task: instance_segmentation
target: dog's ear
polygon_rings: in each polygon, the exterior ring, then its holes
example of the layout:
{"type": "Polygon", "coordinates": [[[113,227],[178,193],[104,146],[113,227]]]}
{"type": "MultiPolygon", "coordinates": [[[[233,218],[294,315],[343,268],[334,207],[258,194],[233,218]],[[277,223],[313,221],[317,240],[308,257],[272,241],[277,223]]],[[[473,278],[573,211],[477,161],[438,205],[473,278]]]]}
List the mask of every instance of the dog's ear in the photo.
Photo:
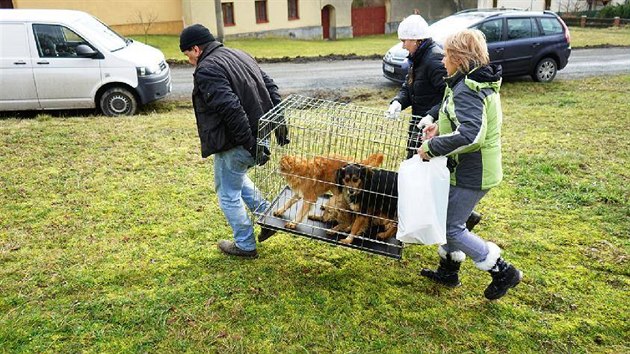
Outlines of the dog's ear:
{"type": "Polygon", "coordinates": [[[364,165],[372,167],[379,167],[382,163],[384,159],[384,154],[380,153],[376,153],[369,156],[359,164],[364,165]]]}
{"type": "Polygon", "coordinates": [[[361,166],[360,171],[360,178],[364,181],[365,181],[369,180],[372,174],[372,169],[366,166],[361,166]]]}
{"type": "Polygon", "coordinates": [[[343,188],[343,181],[345,173],[345,166],[340,168],[336,171],[335,183],[336,181],[337,188],[339,192],[342,192],[343,188]]]}

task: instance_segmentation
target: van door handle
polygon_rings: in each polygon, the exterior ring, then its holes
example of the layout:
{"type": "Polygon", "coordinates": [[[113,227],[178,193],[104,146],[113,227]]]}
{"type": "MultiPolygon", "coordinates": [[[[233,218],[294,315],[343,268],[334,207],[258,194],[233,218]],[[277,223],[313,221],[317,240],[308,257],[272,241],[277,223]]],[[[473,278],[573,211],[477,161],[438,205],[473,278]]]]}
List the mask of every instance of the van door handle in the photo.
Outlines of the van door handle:
{"type": "Polygon", "coordinates": [[[41,62],[37,62],[37,64],[43,65],[47,65],[50,63],[47,61],[39,61],[41,62]]]}
{"type": "Polygon", "coordinates": [[[24,65],[28,64],[24,61],[16,61],[18,62],[14,62],[13,64],[18,65],[24,65]]]}
{"type": "Polygon", "coordinates": [[[504,48],[499,48],[495,49],[495,51],[496,53],[500,53],[504,51],[504,48]]]}
{"type": "Polygon", "coordinates": [[[534,48],[536,48],[542,44],[540,43],[533,43],[532,46],[534,48]]]}

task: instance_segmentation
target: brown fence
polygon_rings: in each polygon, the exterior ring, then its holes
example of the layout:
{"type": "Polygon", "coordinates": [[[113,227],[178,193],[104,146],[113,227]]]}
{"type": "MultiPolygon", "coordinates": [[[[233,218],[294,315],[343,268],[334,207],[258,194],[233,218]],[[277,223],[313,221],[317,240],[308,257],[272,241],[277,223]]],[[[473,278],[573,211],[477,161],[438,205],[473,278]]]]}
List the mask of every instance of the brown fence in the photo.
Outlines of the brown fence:
{"type": "Polygon", "coordinates": [[[622,19],[618,17],[612,18],[602,18],[588,17],[584,16],[578,17],[563,16],[562,18],[565,23],[569,26],[590,27],[602,28],[626,26],[630,25],[630,19],[622,19]]]}

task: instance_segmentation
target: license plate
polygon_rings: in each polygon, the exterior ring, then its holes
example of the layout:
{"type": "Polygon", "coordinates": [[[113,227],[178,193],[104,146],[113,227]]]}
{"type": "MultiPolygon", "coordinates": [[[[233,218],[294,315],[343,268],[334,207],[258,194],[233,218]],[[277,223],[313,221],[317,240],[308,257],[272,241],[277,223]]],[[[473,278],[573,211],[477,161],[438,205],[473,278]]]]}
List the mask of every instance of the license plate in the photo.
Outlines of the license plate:
{"type": "Polygon", "coordinates": [[[394,73],[394,67],[390,65],[386,64],[384,64],[383,67],[385,71],[392,73],[394,73]]]}

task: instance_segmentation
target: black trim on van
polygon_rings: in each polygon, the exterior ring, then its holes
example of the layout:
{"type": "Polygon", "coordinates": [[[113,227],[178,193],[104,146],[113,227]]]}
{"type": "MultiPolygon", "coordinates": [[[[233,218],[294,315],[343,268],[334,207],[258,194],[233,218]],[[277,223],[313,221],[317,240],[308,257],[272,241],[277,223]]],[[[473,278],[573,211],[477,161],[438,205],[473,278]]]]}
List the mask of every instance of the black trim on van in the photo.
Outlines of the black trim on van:
{"type": "Polygon", "coordinates": [[[138,77],[138,86],[136,89],[142,105],[162,98],[171,92],[171,88],[170,69],[162,70],[162,73],[148,76],[138,77]]]}

